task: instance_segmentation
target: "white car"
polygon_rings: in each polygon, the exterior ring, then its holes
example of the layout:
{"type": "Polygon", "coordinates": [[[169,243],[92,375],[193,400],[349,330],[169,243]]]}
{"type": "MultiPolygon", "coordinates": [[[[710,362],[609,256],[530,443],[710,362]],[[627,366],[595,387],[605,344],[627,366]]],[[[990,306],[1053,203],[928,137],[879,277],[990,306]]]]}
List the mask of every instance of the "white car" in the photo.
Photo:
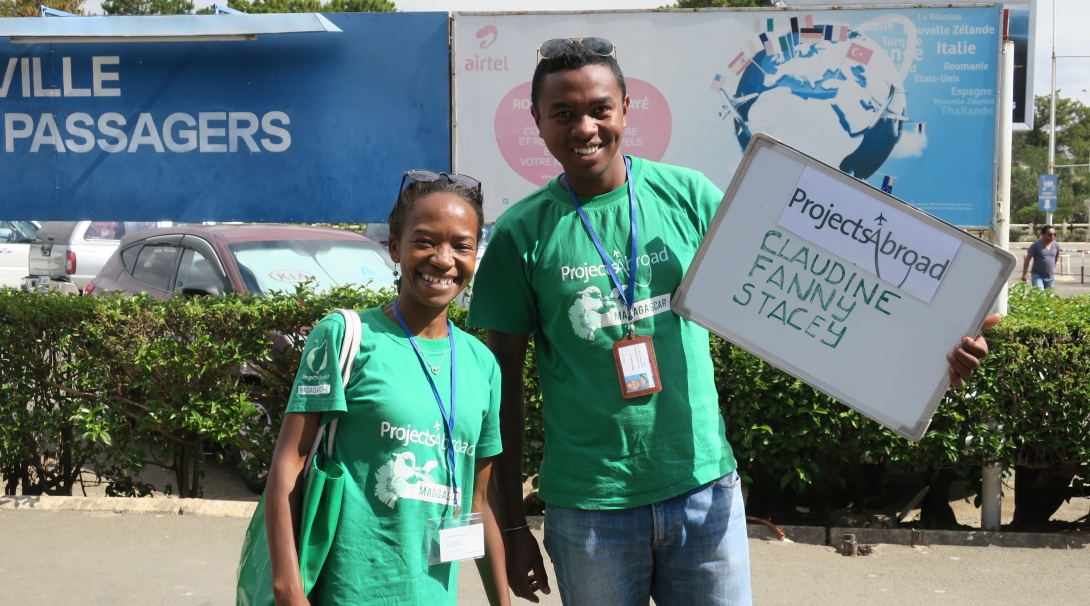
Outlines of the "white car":
{"type": "Polygon", "coordinates": [[[26,221],[0,221],[0,287],[19,287],[23,278],[28,275],[28,262],[31,243],[40,226],[38,222],[26,221]]]}
{"type": "Polygon", "coordinates": [[[121,239],[124,235],[145,229],[170,224],[150,222],[81,221],[45,221],[33,238],[29,251],[28,270],[20,285],[23,290],[59,290],[64,293],[79,294],[90,281],[96,276],[119,245],[121,239]]]}

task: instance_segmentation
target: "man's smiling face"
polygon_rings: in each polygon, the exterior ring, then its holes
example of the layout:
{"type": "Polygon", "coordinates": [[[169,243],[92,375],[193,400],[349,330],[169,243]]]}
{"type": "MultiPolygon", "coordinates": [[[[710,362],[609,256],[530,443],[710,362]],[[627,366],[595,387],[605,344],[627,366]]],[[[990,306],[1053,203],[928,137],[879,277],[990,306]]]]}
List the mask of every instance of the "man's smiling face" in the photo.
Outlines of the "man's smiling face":
{"type": "Polygon", "coordinates": [[[606,65],[589,65],[579,69],[564,70],[545,75],[537,105],[531,110],[542,137],[549,151],[561,164],[574,190],[582,196],[598,195],[615,189],[625,182],[625,167],[619,153],[619,149],[623,136],[629,99],[624,97],[612,71],[606,65]]]}

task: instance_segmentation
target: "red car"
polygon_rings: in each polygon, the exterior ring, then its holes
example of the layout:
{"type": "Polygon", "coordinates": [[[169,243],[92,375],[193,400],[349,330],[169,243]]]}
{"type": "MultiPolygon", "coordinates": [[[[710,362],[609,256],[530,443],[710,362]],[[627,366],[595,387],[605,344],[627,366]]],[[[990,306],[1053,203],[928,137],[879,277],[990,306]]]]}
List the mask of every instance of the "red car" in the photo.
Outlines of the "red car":
{"type": "Polygon", "coordinates": [[[297,283],[313,279],[319,293],[336,285],[356,284],[378,288],[394,286],[393,264],[385,247],[362,235],[338,229],[272,224],[247,224],[243,225],[184,225],[144,230],[124,237],[101,271],[85,288],[84,294],[101,294],[108,291],[143,292],[164,300],[176,294],[217,296],[233,292],[249,292],[264,295],[276,291],[292,292],[297,283]]]}

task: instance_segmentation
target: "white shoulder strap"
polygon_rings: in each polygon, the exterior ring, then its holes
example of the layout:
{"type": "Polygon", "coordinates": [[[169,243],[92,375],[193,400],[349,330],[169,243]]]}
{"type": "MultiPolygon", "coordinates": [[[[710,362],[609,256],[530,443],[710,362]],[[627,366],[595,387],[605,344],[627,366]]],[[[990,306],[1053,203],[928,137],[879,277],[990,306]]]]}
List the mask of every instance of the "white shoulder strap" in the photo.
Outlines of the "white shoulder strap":
{"type": "MultiPolygon", "coordinates": [[[[335,312],[340,313],[345,321],[345,330],[340,350],[339,363],[342,379],[342,389],[346,389],[353,369],[355,359],[358,354],[361,340],[362,326],[358,313],[352,310],[344,309],[336,309],[335,312]]],[[[328,426],[328,439],[326,443],[326,455],[332,457],[339,418],[333,421],[319,428],[307,458],[303,473],[305,478],[309,472],[312,460],[319,446],[328,426]]]]}

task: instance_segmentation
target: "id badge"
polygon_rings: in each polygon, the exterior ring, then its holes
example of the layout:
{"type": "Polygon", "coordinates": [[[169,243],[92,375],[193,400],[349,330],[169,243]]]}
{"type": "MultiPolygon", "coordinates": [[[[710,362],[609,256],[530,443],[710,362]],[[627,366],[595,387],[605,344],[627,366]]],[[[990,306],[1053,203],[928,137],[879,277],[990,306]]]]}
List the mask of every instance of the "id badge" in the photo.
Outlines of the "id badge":
{"type": "Polygon", "coordinates": [[[621,386],[622,397],[633,398],[660,392],[662,388],[651,338],[647,336],[625,337],[613,344],[613,351],[617,367],[617,371],[621,386]]]}
{"type": "Polygon", "coordinates": [[[427,533],[429,548],[429,565],[436,565],[460,560],[477,559],[484,556],[484,528],[480,513],[472,513],[459,516],[427,519],[427,533]]]}

